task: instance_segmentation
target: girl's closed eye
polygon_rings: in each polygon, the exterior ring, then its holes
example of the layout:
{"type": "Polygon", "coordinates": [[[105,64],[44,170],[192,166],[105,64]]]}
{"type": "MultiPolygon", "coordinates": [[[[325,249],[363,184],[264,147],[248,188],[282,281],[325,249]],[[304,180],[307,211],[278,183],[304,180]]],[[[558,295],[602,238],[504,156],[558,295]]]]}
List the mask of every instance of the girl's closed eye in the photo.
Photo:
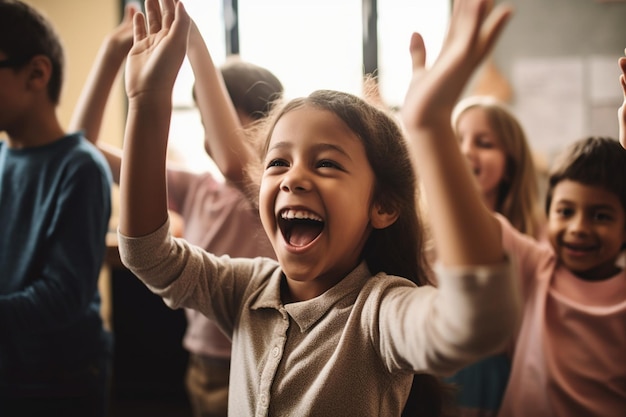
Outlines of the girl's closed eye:
{"type": "Polygon", "coordinates": [[[322,159],[324,160],[321,160],[316,164],[318,168],[323,168],[338,169],[342,171],[346,170],[338,163],[332,160],[326,159],[322,159]]]}
{"type": "Polygon", "coordinates": [[[493,141],[486,137],[480,137],[476,142],[477,146],[481,148],[488,149],[494,148],[495,146],[494,142],[493,141]]]}
{"type": "Polygon", "coordinates": [[[270,159],[268,163],[266,165],[266,169],[269,169],[275,167],[285,167],[289,166],[289,164],[286,160],[277,158],[273,159],[270,159]]]}

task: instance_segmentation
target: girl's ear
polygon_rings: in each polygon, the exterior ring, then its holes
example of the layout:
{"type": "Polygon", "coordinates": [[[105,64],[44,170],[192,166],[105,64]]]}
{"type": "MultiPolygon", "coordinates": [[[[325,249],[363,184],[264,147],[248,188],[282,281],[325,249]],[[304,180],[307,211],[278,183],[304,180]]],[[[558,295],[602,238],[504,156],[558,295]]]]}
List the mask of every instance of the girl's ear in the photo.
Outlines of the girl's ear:
{"type": "Polygon", "coordinates": [[[370,219],[372,226],[376,229],[383,229],[393,224],[397,220],[399,216],[399,211],[392,207],[382,207],[379,203],[375,203],[371,209],[370,219]]]}

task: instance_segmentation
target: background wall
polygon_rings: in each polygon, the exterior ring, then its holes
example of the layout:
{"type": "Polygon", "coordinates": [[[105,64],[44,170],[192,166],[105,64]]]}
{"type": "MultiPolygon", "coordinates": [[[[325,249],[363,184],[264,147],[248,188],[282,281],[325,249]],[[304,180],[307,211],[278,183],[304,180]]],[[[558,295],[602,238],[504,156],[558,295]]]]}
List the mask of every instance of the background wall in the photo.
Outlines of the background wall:
{"type": "MultiPolygon", "coordinates": [[[[118,24],[121,19],[122,8],[120,0],[99,0],[95,1],[73,0],[24,0],[47,16],[53,23],[65,47],[67,68],[58,115],[66,129],[70,121],[71,115],[94,59],[104,37],[118,24]]],[[[123,129],[125,118],[125,105],[124,92],[121,83],[116,83],[109,100],[109,104],[102,127],[101,138],[108,142],[121,145],[123,136],[123,129]]]]}
{"type": "MultiPolygon", "coordinates": [[[[616,59],[623,55],[626,44],[626,0],[508,0],[515,8],[515,14],[505,31],[484,74],[488,72],[491,85],[481,85],[481,91],[495,90],[507,100],[523,122],[532,145],[548,161],[567,144],[588,134],[617,136],[616,110],[622,100],[618,82],[619,70],[616,59]]],[[[121,0],[86,1],[82,0],[25,0],[48,15],[55,24],[66,46],[68,67],[59,115],[66,126],[90,67],[103,37],[119,22],[121,15],[121,0]]],[[[125,115],[125,104],[122,84],[118,83],[112,94],[103,125],[102,140],[121,145],[125,115]]]]}
{"type": "Polygon", "coordinates": [[[508,0],[515,8],[515,13],[493,55],[494,63],[511,86],[510,102],[523,123],[533,147],[549,160],[564,146],[577,139],[589,135],[606,135],[617,137],[617,109],[623,100],[618,79],[620,71],[616,60],[623,55],[626,44],[626,1],[572,0],[508,0]]]}

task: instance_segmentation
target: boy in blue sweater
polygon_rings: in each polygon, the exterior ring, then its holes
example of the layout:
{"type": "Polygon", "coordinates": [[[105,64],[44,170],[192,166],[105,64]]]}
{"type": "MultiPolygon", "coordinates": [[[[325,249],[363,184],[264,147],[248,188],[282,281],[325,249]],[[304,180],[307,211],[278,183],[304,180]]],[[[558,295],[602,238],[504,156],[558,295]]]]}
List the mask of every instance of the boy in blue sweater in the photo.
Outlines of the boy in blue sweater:
{"type": "Polygon", "coordinates": [[[103,156],[80,134],[66,134],[56,115],[62,83],[64,62],[62,46],[50,22],[33,8],[17,0],[0,0],[0,131],[7,135],[0,143],[0,413],[3,417],[41,415],[76,416],[106,416],[107,383],[111,359],[112,336],[103,328],[97,282],[105,251],[105,239],[111,208],[111,175],[103,156]]]}

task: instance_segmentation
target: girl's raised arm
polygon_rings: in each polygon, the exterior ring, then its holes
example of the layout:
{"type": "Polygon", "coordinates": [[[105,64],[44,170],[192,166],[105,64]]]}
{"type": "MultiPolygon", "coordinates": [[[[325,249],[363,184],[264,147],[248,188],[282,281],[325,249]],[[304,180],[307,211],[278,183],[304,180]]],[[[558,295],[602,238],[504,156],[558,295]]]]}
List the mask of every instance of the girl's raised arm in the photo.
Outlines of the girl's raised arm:
{"type": "Polygon", "coordinates": [[[489,52],[507,22],[512,11],[509,7],[501,5],[492,10],[492,0],[455,0],[449,30],[439,57],[430,69],[424,68],[426,52],[420,34],[413,34],[410,47],[413,67],[413,75],[402,110],[402,118],[407,134],[413,160],[419,177],[423,184],[429,211],[438,214],[431,219],[438,258],[444,265],[455,266],[485,265],[501,262],[504,258],[499,226],[496,220],[483,203],[466,161],[460,151],[451,123],[451,113],[470,77],[489,52]]]}
{"type": "Polygon", "coordinates": [[[137,5],[127,4],[124,11],[124,16],[121,23],[105,38],[98,52],[73,113],[69,128],[73,131],[82,130],[89,141],[97,146],[106,158],[112,173],[115,184],[119,182],[121,159],[121,149],[98,141],[102,122],[108,98],[123,62],[132,46],[133,38],[133,17],[137,10],[137,5]]]}
{"type": "Polygon", "coordinates": [[[134,15],[134,43],[127,57],[126,70],[126,87],[129,103],[120,180],[120,215],[119,230],[124,236],[135,237],[147,235],[163,225],[167,219],[167,195],[165,173],[166,153],[172,107],[172,93],[175,80],[186,52],[190,21],[182,3],[174,0],[146,0],[146,17],[139,12],[134,15]]]}
{"type": "MultiPolygon", "coordinates": [[[[619,77],[620,84],[622,87],[622,92],[624,95],[624,101],[620,107],[617,112],[617,119],[619,123],[619,140],[623,147],[626,148],[626,56],[622,56],[618,61],[620,69],[623,71],[619,77]]],[[[624,50],[624,55],[626,55],[626,47],[624,50]]]]}
{"type": "Polygon", "coordinates": [[[231,100],[219,70],[215,66],[209,51],[199,30],[192,20],[189,38],[189,45],[187,54],[195,77],[195,86],[196,102],[200,112],[205,132],[205,148],[210,157],[214,160],[224,177],[235,184],[240,186],[244,181],[244,169],[252,156],[252,151],[243,133],[243,129],[235,108],[231,100]]]}

